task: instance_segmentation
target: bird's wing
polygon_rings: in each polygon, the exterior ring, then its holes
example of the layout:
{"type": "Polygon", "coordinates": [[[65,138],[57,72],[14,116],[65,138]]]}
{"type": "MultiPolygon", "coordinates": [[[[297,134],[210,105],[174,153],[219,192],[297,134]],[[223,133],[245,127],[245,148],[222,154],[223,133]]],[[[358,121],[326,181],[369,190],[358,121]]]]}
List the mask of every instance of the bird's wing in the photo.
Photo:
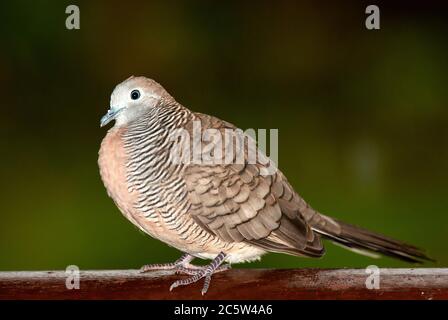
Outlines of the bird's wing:
{"type": "MultiPolygon", "coordinates": [[[[184,178],[191,203],[191,215],[200,226],[209,232],[228,242],[246,242],[269,251],[287,253],[295,255],[321,256],[324,251],[319,235],[312,230],[302,212],[306,214],[308,206],[293,189],[280,171],[267,175],[261,174],[268,164],[264,161],[254,163],[247,160],[249,147],[244,152],[244,163],[224,164],[191,164],[185,169],[184,178]]],[[[224,129],[236,129],[234,126],[217,118],[201,114],[195,114],[201,124],[202,130],[211,128],[219,130],[223,134],[224,129]]],[[[246,139],[252,139],[239,131],[232,131],[246,139]]]]}

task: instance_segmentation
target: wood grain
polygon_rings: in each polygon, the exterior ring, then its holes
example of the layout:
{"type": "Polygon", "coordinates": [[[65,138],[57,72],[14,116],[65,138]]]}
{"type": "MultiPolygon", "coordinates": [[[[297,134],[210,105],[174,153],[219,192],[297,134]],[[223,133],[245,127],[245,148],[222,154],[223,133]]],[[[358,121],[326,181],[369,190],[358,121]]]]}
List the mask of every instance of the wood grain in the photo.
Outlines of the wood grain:
{"type": "Polygon", "coordinates": [[[262,300],[323,299],[352,299],[356,300],[377,299],[431,299],[448,299],[448,269],[434,268],[435,269],[419,268],[417,269],[380,269],[380,289],[367,289],[365,283],[368,276],[364,269],[233,269],[213,276],[211,286],[205,297],[201,296],[202,281],[190,286],[177,288],[170,292],[169,287],[172,282],[184,276],[167,271],[159,271],[142,274],[135,270],[80,271],[80,289],[66,289],[66,271],[0,272],[0,299],[181,299],[258,299],[262,300]]]}

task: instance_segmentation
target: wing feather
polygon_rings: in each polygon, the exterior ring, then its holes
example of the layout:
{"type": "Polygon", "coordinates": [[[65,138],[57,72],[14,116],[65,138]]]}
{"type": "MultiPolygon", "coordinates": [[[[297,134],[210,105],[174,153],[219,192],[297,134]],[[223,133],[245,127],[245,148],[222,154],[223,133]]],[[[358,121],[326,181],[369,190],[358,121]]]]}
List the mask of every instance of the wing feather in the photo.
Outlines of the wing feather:
{"type": "MultiPolygon", "coordinates": [[[[322,255],[324,251],[319,235],[314,232],[301,212],[300,208],[306,208],[302,199],[298,196],[280,171],[270,175],[261,175],[260,170],[267,164],[261,163],[248,163],[247,156],[247,150],[245,150],[244,164],[223,164],[209,165],[191,164],[186,168],[184,177],[191,201],[194,205],[191,214],[202,228],[228,242],[246,242],[269,251],[280,252],[297,255],[316,256],[322,255]]],[[[210,116],[200,114],[196,114],[203,130],[210,128],[220,130],[223,135],[225,129],[236,129],[233,125],[210,116]]],[[[244,135],[236,138],[252,139],[244,135]]],[[[233,130],[233,134],[243,134],[238,131],[233,130]]]]}

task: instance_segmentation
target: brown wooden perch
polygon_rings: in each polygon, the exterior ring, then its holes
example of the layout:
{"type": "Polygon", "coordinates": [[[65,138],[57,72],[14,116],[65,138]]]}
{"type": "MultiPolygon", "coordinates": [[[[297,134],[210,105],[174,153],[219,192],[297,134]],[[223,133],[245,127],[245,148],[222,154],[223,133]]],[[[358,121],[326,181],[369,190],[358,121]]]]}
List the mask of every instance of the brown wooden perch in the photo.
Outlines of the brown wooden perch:
{"type": "Polygon", "coordinates": [[[362,269],[235,269],[214,275],[209,292],[203,297],[200,293],[202,282],[185,287],[180,287],[170,292],[169,285],[181,276],[165,271],[160,271],[141,274],[135,270],[80,271],[80,288],[68,290],[66,286],[67,274],[63,271],[9,272],[0,272],[0,299],[267,299],[271,300],[284,299],[353,299],[357,300],[374,299],[448,299],[448,269],[433,269],[420,268],[416,269],[380,269],[380,289],[366,289],[366,280],[369,275],[362,269]]]}

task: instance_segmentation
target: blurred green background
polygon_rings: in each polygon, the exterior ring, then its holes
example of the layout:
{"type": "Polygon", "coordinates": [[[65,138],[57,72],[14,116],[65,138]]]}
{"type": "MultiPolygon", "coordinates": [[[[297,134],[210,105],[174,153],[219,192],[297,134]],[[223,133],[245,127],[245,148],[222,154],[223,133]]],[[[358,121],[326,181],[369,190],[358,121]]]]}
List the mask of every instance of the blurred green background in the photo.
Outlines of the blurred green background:
{"type": "MultiPolygon", "coordinates": [[[[218,116],[243,128],[279,128],[279,166],[299,193],[314,207],[322,212],[425,248],[439,262],[427,266],[448,266],[448,103],[447,76],[448,72],[447,11],[432,1],[411,2],[395,1],[393,5],[376,1],[381,10],[381,31],[367,31],[364,25],[366,4],[359,1],[245,2],[227,2],[216,5],[206,2],[98,1],[3,1],[0,5],[0,87],[2,100],[0,134],[0,270],[62,269],[71,264],[87,269],[137,268],[144,264],[175,260],[181,253],[141,233],[126,220],[107,196],[98,173],[97,152],[107,130],[99,128],[99,120],[108,108],[109,96],[115,85],[131,75],[145,75],[158,81],[180,102],[193,110],[218,116]],[[70,4],[80,5],[82,29],[69,31],[65,27],[65,7],[70,4]]],[[[259,262],[239,267],[365,267],[371,264],[386,267],[408,267],[406,263],[386,258],[377,260],[357,255],[327,242],[327,253],[322,259],[309,259],[277,254],[267,255],[259,262]]]]}

